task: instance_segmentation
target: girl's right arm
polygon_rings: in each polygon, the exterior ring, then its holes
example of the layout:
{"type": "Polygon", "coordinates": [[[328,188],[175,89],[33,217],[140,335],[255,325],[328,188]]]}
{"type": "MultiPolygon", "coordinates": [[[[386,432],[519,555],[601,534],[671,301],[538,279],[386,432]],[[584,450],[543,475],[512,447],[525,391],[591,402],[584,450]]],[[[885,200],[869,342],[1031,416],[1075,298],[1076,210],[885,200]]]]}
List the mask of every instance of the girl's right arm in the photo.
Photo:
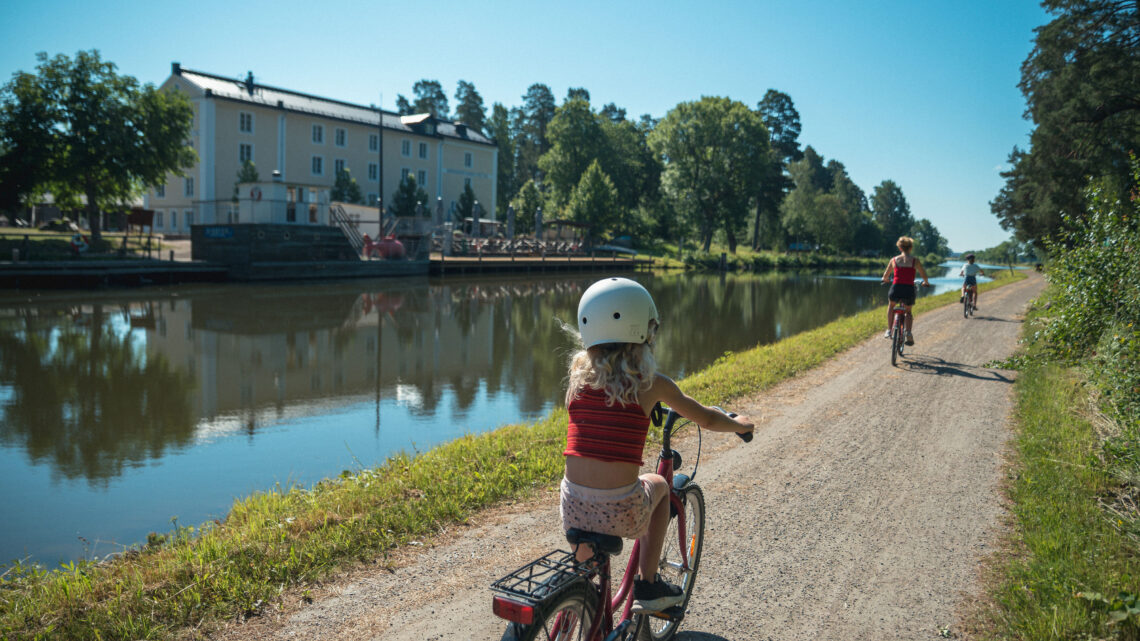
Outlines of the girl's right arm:
{"type": "Polygon", "coordinates": [[[657,374],[653,384],[643,396],[649,403],[650,408],[657,402],[663,402],[682,416],[696,423],[705,429],[721,432],[752,432],[755,426],[749,417],[739,415],[731,419],[725,414],[713,408],[704,405],[682,392],[673,380],[661,374],[657,374]]]}

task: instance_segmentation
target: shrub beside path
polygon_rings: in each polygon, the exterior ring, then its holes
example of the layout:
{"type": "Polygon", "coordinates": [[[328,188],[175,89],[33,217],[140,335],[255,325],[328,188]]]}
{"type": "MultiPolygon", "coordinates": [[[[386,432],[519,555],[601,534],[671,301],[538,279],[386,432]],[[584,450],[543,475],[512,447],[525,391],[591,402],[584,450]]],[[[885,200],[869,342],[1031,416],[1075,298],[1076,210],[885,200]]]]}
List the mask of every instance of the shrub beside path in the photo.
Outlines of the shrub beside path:
{"type": "MultiPolygon", "coordinates": [[[[915,345],[896,369],[889,364],[887,341],[875,336],[810,372],[735,403],[733,409],[760,419],[755,441],[745,446],[734,438],[706,433],[698,481],[705,491],[708,510],[704,555],[689,612],[678,639],[714,641],[937,638],[944,632],[963,639],[959,616],[963,607],[981,595],[980,568],[999,543],[1003,519],[1001,487],[1005,452],[1012,436],[1013,372],[983,367],[1016,351],[1024,309],[1045,285],[1039,274],[984,293],[978,315],[965,321],[957,304],[926,313],[916,319],[915,345]]],[[[506,625],[491,614],[489,582],[550,549],[563,546],[554,487],[529,500],[496,508],[444,533],[428,546],[412,547],[392,570],[362,567],[304,595],[290,595],[288,610],[230,626],[212,636],[225,641],[320,639],[498,639],[506,625]]]]}

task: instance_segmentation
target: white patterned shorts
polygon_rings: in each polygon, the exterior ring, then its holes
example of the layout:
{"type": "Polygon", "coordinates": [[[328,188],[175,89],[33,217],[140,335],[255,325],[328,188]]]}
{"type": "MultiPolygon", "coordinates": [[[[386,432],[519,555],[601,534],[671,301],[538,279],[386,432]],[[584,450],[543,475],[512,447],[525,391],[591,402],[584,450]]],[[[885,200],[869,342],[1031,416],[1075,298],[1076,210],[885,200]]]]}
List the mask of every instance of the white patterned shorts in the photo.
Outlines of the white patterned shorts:
{"type": "Polygon", "coordinates": [[[561,504],[560,509],[564,529],[577,528],[588,531],[635,539],[646,533],[654,505],[650,484],[645,478],[627,486],[610,489],[598,489],[580,485],[563,478],[561,485],[561,504]]]}

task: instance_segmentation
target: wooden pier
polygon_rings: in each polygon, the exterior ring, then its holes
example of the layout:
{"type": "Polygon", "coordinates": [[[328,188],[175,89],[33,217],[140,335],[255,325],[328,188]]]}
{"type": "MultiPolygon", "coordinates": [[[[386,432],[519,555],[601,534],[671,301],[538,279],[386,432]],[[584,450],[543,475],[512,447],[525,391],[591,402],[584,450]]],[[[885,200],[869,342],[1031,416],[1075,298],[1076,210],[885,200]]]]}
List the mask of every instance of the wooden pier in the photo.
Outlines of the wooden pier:
{"type": "Polygon", "coordinates": [[[451,274],[467,274],[512,272],[519,273],[542,271],[632,270],[652,267],[654,259],[615,255],[611,256],[542,256],[482,255],[444,256],[439,253],[432,253],[430,263],[430,275],[437,276],[451,274]]]}

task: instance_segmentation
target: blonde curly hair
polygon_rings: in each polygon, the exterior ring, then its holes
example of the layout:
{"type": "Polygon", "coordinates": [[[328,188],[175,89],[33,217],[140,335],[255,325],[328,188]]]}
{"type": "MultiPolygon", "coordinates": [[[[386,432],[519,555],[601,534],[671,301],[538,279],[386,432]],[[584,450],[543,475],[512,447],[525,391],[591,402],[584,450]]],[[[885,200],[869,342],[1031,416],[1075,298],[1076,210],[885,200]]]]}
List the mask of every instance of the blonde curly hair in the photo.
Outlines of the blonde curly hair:
{"type": "MultiPolygon", "coordinates": [[[[607,407],[618,403],[629,405],[638,403],[639,393],[649,389],[657,373],[657,366],[653,351],[658,326],[656,321],[651,321],[646,341],[642,343],[607,343],[588,348],[578,348],[569,359],[568,383],[565,401],[568,406],[582,389],[600,389],[605,391],[607,407]]],[[[572,334],[581,346],[580,336],[576,330],[568,326],[564,326],[567,332],[572,334]]]]}

